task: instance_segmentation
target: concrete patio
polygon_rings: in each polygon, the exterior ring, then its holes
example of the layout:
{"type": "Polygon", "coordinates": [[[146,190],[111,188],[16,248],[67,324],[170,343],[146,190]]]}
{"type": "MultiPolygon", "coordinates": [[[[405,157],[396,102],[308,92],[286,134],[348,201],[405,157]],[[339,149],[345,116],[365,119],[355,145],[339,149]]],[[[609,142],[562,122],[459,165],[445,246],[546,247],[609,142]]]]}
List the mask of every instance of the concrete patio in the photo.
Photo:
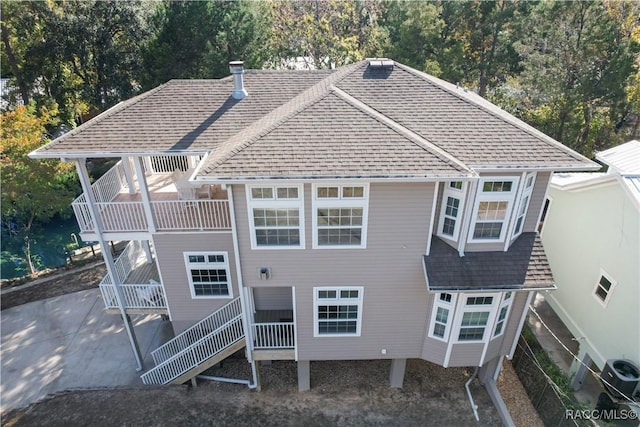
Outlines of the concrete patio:
{"type": "MultiPolygon", "coordinates": [[[[50,394],[67,389],[142,385],[121,316],[106,313],[98,288],[37,301],[1,311],[1,342],[0,413],[28,405],[50,394]]],[[[153,364],[149,353],[172,336],[171,323],[162,321],[158,315],[141,315],[132,317],[135,332],[147,367],[153,364]]]]}

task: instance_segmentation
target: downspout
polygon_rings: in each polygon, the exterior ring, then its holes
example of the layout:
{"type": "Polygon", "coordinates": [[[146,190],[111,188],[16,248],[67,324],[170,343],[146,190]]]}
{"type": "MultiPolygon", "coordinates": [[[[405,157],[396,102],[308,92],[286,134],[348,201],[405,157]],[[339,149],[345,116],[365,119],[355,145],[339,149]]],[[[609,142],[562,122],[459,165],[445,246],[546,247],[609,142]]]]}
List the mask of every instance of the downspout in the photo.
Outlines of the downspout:
{"type": "Polygon", "coordinates": [[[477,411],[478,407],[475,403],[470,390],[469,386],[472,381],[476,378],[479,368],[480,367],[476,367],[474,372],[473,374],[467,382],[465,382],[465,387],[467,394],[469,400],[476,420],[479,421],[479,416],[477,411]]]}
{"type": "Polygon", "coordinates": [[[143,360],[137,340],[124,306],[124,298],[114,262],[109,253],[108,247],[102,233],[103,229],[101,218],[96,211],[95,199],[89,178],[85,163],[85,159],[77,159],[75,162],[80,181],[82,187],[88,203],[89,212],[93,221],[98,242],[101,248],[107,271],[110,276],[114,286],[116,298],[128,337],[136,359],[138,372],[143,371],[143,360]]]}
{"type": "MultiPolygon", "coordinates": [[[[234,255],[236,267],[236,273],[238,280],[238,289],[243,316],[242,318],[243,326],[245,333],[245,338],[247,353],[247,359],[251,365],[253,382],[251,383],[247,381],[246,384],[250,389],[256,389],[258,385],[256,366],[252,356],[252,332],[248,321],[249,311],[246,304],[241,268],[239,252],[239,247],[235,214],[232,186],[228,185],[226,189],[228,194],[230,218],[232,230],[232,237],[234,248],[234,255]]],[[[247,380],[239,380],[243,381],[247,380]]]]}

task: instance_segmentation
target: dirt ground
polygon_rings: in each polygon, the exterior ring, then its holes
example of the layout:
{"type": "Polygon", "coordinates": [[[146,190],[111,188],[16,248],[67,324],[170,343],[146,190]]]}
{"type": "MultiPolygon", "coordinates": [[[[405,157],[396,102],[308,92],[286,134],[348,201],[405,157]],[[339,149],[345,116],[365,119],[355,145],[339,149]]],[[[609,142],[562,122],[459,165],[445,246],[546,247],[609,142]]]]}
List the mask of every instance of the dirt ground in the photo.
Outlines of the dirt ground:
{"type": "MultiPolygon", "coordinates": [[[[1,426],[28,426],[37,425],[64,426],[78,425],[111,426],[161,426],[170,425],[193,426],[208,425],[311,426],[493,426],[501,425],[500,419],[484,388],[476,380],[472,382],[471,391],[478,408],[480,421],[475,420],[464,386],[473,370],[462,368],[443,368],[422,360],[408,360],[403,389],[389,388],[389,360],[371,361],[332,361],[311,363],[311,391],[297,392],[297,374],[295,362],[277,361],[260,367],[262,391],[249,390],[245,385],[200,380],[196,389],[186,385],[174,386],[64,391],[24,408],[4,413],[0,421],[1,426]]],[[[39,299],[47,298],[97,286],[105,271],[104,265],[96,265],[81,272],[69,272],[62,276],[51,275],[51,279],[7,293],[3,288],[2,309],[39,299]]],[[[511,366],[507,362],[497,384],[517,426],[542,426],[511,366]]],[[[239,355],[210,370],[205,374],[233,378],[250,378],[249,364],[239,355]]]]}

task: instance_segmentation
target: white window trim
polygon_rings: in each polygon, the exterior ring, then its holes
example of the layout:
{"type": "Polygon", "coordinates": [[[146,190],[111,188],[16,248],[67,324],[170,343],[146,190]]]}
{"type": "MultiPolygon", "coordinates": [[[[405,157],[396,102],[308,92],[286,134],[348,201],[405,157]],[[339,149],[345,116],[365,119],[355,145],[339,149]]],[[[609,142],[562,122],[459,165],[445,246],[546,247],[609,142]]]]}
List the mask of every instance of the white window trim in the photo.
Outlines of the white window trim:
{"type": "Polygon", "coordinates": [[[465,293],[459,295],[458,300],[456,305],[456,309],[452,331],[452,342],[458,344],[487,343],[493,336],[495,321],[498,311],[496,308],[501,297],[501,293],[465,293]],[[462,328],[461,325],[464,313],[471,312],[484,312],[489,311],[489,316],[485,325],[482,339],[478,340],[460,340],[459,335],[462,328]],[[492,304],[467,306],[466,303],[467,299],[474,297],[493,297],[492,304]]]}
{"type": "Polygon", "coordinates": [[[369,195],[369,184],[360,182],[343,182],[339,183],[331,182],[317,183],[312,185],[312,234],[313,232],[312,245],[312,249],[362,249],[366,248],[367,239],[369,195]],[[318,229],[317,210],[320,208],[363,208],[361,240],[360,245],[318,245],[318,229]],[[339,187],[339,198],[317,198],[317,190],[320,187],[339,187]],[[363,187],[364,196],[361,198],[341,198],[343,187],[363,187]]]}
{"type": "Polygon", "coordinates": [[[522,181],[523,187],[518,203],[516,207],[513,222],[514,229],[512,238],[516,238],[522,234],[523,232],[528,212],[534,187],[536,182],[536,172],[525,173],[522,181]],[[524,203],[524,211],[522,215],[522,221],[520,230],[517,230],[517,225],[523,203],[524,203]],[[531,176],[532,181],[531,186],[527,187],[527,182],[531,176]]]}
{"type": "Polygon", "coordinates": [[[251,246],[252,250],[282,250],[305,249],[304,196],[304,189],[302,184],[289,184],[269,185],[271,184],[259,185],[246,185],[246,192],[247,210],[250,233],[251,246]],[[293,208],[298,209],[299,215],[299,231],[300,241],[299,245],[257,245],[256,231],[253,214],[253,210],[256,209],[288,209],[293,208]],[[294,188],[298,188],[298,198],[294,199],[277,199],[277,188],[294,188]],[[253,199],[251,194],[253,188],[271,188],[273,192],[274,197],[269,199],[253,199]]]}
{"type": "Polygon", "coordinates": [[[515,292],[506,292],[502,294],[502,300],[497,310],[495,318],[495,324],[493,327],[493,333],[490,338],[493,339],[504,335],[506,329],[508,324],[509,317],[511,310],[513,301],[515,297],[515,292]],[[500,313],[504,307],[507,307],[507,311],[504,319],[503,320],[503,324],[500,332],[496,334],[496,330],[500,321],[499,319],[500,313]],[[510,296],[507,300],[507,295],[508,293],[510,296]]]}
{"type": "Polygon", "coordinates": [[[609,303],[611,299],[612,294],[615,289],[617,285],[617,281],[613,279],[610,275],[601,268],[600,273],[597,279],[594,287],[592,293],[593,296],[600,305],[605,309],[609,303]],[[601,277],[605,277],[611,284],[611,286],[607,293],[605,300],[603,300],[598,296],[596,292],[600,285],[600,281],[601,277]]]}
{"type": "Polygon", "coordinates": [[[444,184],[444,188],[442,194],[439,225],[437,232],[437,236],[449,240],[457,241],[459,237],[464,215],[463,215],[467,190],[467,182],[462,182],[462,189],[457,189],[450,186],[451,181],[449,181],[444,184]],[[448,197],[452,197],[459,200],[458,213],[455,224],[453,235],[444,234],[443,229],[446,216],[447,200],[448,197]]]}
{"type": "Polygon", "coordinates": [[[443,292],[435,294],[434,306],[432,312],[429,333],[429,337],[440,341],[447,342],[449,341],[453,322],[455,314],[455,309],[458,295],[455,293],[449,293],[451,296],[451,302],[447,302],[440,299],[441,294],[445,294],[449,292],[443,292]],[[436,322],[438,308],[443,308],[449,310],[444,333],[442,338],[434,334],[434,330],[436,322]]]}
{"type": "Polygon", "coordinates": [[[313,305],[314,327],[314,337],[357,337],[361,336],[361,331],[363,311],[363,297],[364,287],[360,286],[331,286],[327,287],[313,287],[313,305]],[[345,306],[350,305],[357,305],[358,309],[358,317],[356,320],[356,333],[342,333],[320,334],[319,329],[318,306],[321,305],[341,305],[345,306]],[[358,291],[358,298],[350,298],[340,299],[340,291],[350,291],[354,290],[358,291]],[[336,291],[336,299],[323,298],[321,300],[318,296],[319,291],[336,291]]]}
{"type": "Polygon", "coordinates": [[[489,177],[482,177],[479,181],[469,228],[469,232],[468,243],[482,243],[486,244],[497,243],[504,243],[509,231],[512,217],[513,207],[515,203],[515,198],[520,178],[517,176],[493,176],[489,177]],[[477,218],[479,207],[481,202],[492,202],[507,201],[507,206],[499,238],[495,239],[490,239],[474,238],[476,222],[478,222],[477,218]],[[512,181],[511,191],[507,192],[483,192],[484,183],[494,181],[512,181]]]}
{"type": "Polygon", "coordinates": [[[192,252],[183,252],[184,257],[186,272],[192,299],[233,299],[233,284],[230,272],[228,252],[224,251],[192,251],[192,252]],[[196,295],[191,275],[191,269],[195,269],[199,267],[202,269],[223,269],[226,271],[228,295],[196,295]],[[224,258],[224,263],[210,263],[206,260],[205,263],[191,263],[189,260],[189,256],[194,256],[194,255],[207,257],[211,255],[216,256],[222,255],[224,258]]]}

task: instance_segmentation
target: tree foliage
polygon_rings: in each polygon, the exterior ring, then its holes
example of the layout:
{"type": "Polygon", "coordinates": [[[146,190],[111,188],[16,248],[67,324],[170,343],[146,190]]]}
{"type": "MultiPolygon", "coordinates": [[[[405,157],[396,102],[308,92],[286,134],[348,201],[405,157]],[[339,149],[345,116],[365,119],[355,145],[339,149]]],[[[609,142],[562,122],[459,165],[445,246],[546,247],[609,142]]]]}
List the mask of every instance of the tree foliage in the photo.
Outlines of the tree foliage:
{"type": "Polygon", "coordinates": [[[152,36],[145,45],[142,55],[145,72],[140,76],[144,88],[152,88],[173,78],[219,78],[228,74],[228,63],[232,60],[244,60],[247,67],[261,68],[266,56],[265,43],[265,34],[267,30],[266,15],[266,5],[256,2],[234,1],[196,1],[192,2],[160,2],[152,18],[152,36]]]}
{"type": "Polygon", "coordinates": [[[32,103],[30,106],[19,106],[15,110],[2,113],[2,125],[0,129],[0,164],[2,168],[1,209],[2,226],[12,234],[24,240],[25,256],[29,264],[31,273],[35,272],[30,249],[30,237],[35,221],[45,222],[60,214],[68,211],[69,205],[78,190],[71,165],[62,163],[56,159],[43,161],[30,159],[27,155],[32,151],[40,147],[46,140],[46,127],[54,118],[57,111],[42,109],[37,116],[32,103]]]}

